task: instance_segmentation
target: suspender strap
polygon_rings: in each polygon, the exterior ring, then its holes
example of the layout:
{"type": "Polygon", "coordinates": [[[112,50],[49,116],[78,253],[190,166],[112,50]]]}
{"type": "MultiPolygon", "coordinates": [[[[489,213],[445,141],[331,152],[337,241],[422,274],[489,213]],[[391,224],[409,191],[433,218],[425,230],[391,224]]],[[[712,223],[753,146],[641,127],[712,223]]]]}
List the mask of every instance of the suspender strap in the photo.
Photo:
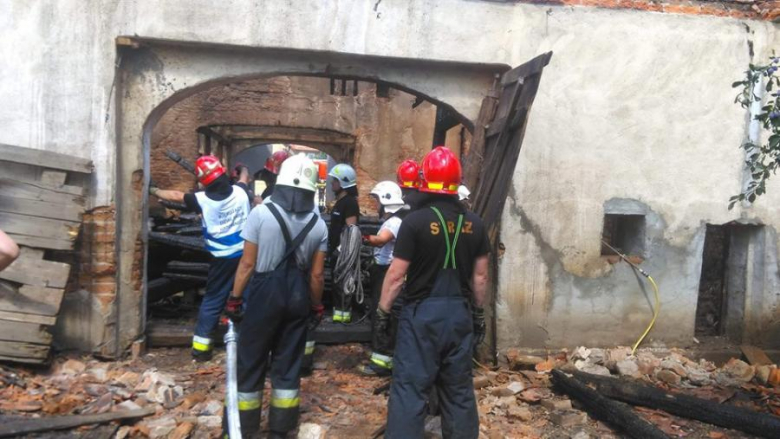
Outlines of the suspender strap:
{"type": "Polygon", "coordinates": [[[317,222],[317,215],[312,212],[312,217],[302,231],[296,236],[294,240],[290,240],[290,233],[285,221],[284,220],[275,205],[269,203],[267,206],[269,210],[278,222],[283,234],[286,244],[286,250],[277,268],[281,266],[289,257],[291,257],[309,233],[313,228],[317,222]]]}
{"type": "Polygon", "coordinates": [[[447,251],[444,264],[443,269],[447,269],[451,260],[451,268],[456,270],[456,255],[455,251],[459,236],[461,232],[463,219],[463,214],[458,215],[458,221],[454,237],[451,243],[450,240],[447,224],[438,208],[431,206],[431,208],[438,217],[444,231],[445,240],[447,251]]]}

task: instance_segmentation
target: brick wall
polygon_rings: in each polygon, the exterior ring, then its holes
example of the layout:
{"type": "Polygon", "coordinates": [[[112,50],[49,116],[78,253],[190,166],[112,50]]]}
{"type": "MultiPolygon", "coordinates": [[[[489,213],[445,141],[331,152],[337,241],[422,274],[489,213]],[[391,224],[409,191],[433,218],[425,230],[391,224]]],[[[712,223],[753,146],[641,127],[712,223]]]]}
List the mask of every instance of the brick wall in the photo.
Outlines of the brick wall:
{"type": "Polygon", "coordinates": [[[116,284],[115,231],[116,219],[114,206],[102,206],[85,213],[83,217],[79,253],[79,269],[78,284],[79,288],[89,291],[100,301],[101,305],[107,307],[112,304],[116,296],[116,284]]]}
{"type": "Polygon", "coordinates": [[[709,15],[745,19],[768,20],[775,20],[780,19],[780,0],[722,0],[718,1],[706,0],[665,0],[661,1],[643,0],[519,0],[519,2],[528,3],[573,6],[586,6],[613,9],[630,9],[655,12],[702,15],[709,15]]]}

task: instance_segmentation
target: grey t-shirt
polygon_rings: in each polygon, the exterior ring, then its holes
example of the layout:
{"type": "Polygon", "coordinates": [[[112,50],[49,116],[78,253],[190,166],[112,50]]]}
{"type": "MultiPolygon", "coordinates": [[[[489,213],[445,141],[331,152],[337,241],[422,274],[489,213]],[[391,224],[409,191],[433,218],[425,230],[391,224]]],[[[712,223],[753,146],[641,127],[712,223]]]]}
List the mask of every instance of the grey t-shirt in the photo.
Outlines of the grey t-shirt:
{"type": "MultiPolygon", "coordinates": [[[[244,226],[241,237],[245,240],[258,245],[258,255],[255,269],[258,273],[271,271],[278,265],[286,250],[286,245],[282,231],[277,221],[267,206],[273,202],[264,203],[253,208],[244,226]]],[[[295,254],[298,266],[305,271],[309,269],[314,253],[318,251],[327,252],[327,227],[324,221],[314,212],[296,214],[288,212],[276,204],[277,209],[287,225],[292,241],[304,229],[313,215],[318,217],[317,222],[298,248],[295,254]]]]}

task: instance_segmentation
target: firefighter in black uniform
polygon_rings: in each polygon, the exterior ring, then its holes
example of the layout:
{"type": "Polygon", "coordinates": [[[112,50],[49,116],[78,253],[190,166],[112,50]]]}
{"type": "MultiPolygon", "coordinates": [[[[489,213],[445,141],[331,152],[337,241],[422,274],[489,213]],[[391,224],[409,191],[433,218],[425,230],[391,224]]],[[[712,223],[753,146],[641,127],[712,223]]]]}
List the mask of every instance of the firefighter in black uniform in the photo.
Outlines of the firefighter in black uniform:
{"type": "Polygon", "coordinates": [[[478,438],[479,422],[471,374],[471,360],[473,348],[484,340],[485,330],[483,305],[487,279],[489,245],[483,223],[477,215],[468,211],[458,202],[457,191],[462,172],[458,158],[446,147],[437,147],[426,156],[422,163],[423,177],[420,191],[426,195],[421,201],[420,207],[405,218],[399,231],[394,252],[394,257],[385,279],[375,321],[378,333],[388,333],[391,306],[401,290],[406,275],[405,302],[401,313],[393,362],[393,376],[390,391],[386,439],[414,439],[423,437],[426,400],[432,390],[438,391],[444,438],[478,438]]]}

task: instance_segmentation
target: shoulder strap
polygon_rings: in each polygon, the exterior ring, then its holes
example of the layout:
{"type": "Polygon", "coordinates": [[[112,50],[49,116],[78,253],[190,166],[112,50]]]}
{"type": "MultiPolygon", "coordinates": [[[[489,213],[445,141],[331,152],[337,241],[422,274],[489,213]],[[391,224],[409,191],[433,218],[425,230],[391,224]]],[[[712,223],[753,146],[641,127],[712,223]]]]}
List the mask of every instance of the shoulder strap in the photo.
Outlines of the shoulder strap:
{"type": "Polygon", "coordinates": [[[302,231],[296,236],[294,240],[290,240],[289,230],[287,229],[286,224],[275,206],[271,202],[267,206],[279,223],[284,235],[287,246],[284,254],[276,268],[280,267],[287,259],[291,257],[316,224],[318,219],[317,215],[313,212],[311,218],[302,231]]]}
{"type": "Polygon", "coordinates": [[[461,232],[463,219],[463,214],[458,215],[458,222],[453,240],[450,242],[447,224],[439,209],[433,206],[430,206],[439,219],[441,225],[444,231],[445,240],[447,251],[444,264],[443,269],[447,269],[450,261],[451,261],[452,269],[456,269],[456,255],[455,251],[459,236],[461,232]]]}
{"type": "Polygon", "coordinates": [[[292,241],[289,230],[284,220],[275,205],[269,202],[266,206],[275,218],[277,221],[282,231],[285,242],[288,247],[291,245],[292,241]]]}

